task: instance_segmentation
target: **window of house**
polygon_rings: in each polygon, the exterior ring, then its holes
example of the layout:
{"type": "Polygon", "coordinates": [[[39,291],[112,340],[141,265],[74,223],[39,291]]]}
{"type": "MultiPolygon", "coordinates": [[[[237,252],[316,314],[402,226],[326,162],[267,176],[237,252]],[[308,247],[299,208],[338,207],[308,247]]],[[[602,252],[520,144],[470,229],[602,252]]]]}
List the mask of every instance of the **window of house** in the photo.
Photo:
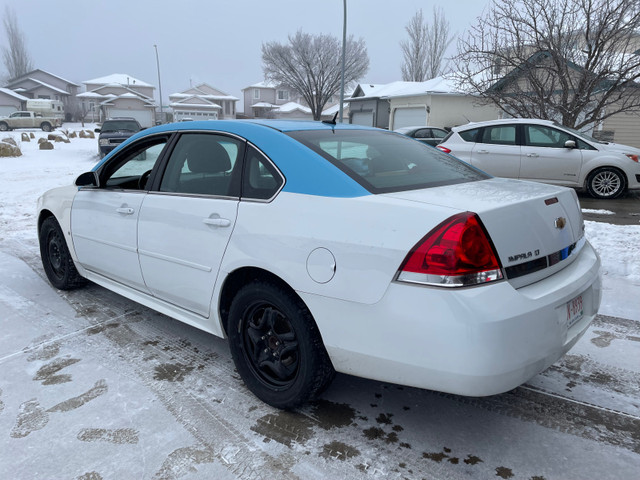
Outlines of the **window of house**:
{"type": "Polygon", "coordinates": [[[256,99],[260,99],[260,89],[254,89],[253,92],[253,98],[256,99]]]}
{"type": "Polygon", "coordinates": [[[278,96],[278,100],[289,100],[289,91],[287,90],[278,90],[277,92],[278,96]]]}

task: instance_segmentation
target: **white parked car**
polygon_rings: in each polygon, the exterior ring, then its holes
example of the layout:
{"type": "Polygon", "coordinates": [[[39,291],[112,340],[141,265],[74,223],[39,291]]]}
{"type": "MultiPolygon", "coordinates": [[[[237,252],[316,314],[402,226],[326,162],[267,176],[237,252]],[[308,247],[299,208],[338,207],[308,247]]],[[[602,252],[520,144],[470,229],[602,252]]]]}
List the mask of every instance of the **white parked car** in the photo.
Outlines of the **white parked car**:
{"type": "Polygon", "coordinates": [[[90,280],[142,304],[215,335],[227,337],[239,374],[256,396],[276,407],[291,408],[321,393],[337,371],[378,380],[472,396],[490,395],[513,389],[557,361],[582,336],[598,310],[601,298],[599,257],[584,236],[583,220],[575,192],[567,188],[491,177],[448,155],[399,134],[366,127],[308,122],[264,121],[207,121],[168,124],[144,130],[124,142],[92,170],[77,177],[76,185],[49,190],[39,200],[38,232],[44,269],[51,283],[59,289],[75,288],[90,280]]]}
{"type": "Polygon", "coordinates": [[[495,176],[536,181],[587,190],[593,197],[602,199],[615,198],[627,191],[640,189],[640,149],[624,145],[601,142],[589,136],[551,121],[532,119],[505,119],[468,124],[453,128],[451,133],[437,147],[495,176]]]}

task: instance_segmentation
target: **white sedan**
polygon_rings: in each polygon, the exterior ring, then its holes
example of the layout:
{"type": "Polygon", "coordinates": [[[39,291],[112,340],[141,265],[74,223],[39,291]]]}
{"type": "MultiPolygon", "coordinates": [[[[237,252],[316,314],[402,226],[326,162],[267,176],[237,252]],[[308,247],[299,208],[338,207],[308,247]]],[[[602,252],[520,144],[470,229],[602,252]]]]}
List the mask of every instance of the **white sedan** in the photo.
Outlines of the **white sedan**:
{"type": "Polygon", "coordinates": [[[452,157],[399,134],[363,127],[310,122],[260,121],[221,121],[169,124],[145,130],[127,140],[71,186],[49,190],[39,200],[38,232],[44,269],[54,288],[75,289],[89,280],[190,325],[227,339],[240,376],[257,397],[278,408],[292,408],[318,395],[329,384],[336,371],[384,381],[471,396],[493,395],[515,388],[555,362],[578,341],[596,314],[601,300],[599,257],[585,238],[583,221],[575,191],[561,187],[492,177],[452,157]]]}

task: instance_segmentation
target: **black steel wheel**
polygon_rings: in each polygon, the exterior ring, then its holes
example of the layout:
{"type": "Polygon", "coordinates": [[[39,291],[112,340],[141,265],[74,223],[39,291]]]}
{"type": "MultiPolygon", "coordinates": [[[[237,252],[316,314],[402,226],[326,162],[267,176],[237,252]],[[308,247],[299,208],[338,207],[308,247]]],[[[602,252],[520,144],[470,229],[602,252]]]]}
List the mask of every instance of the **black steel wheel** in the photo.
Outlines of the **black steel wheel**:
{"type": "Polygon", "coordinates": [[[52,128],[51,124],[47,122],[43,122],[41,125],[41,129],[45,132],[51,132],[52,128]]]}
{"type": "Polygon", "coordinates": [[[299,297],[272,283],[257,281],[244,286],[236,295],[230,307],[228,331],[231,351],[237,370],[247,386],[258,398],[277,408],[290,409],[314,398],[331,382],[335,373],[323,344],[317,327],[310,313],[299,297]]]}
{"type": "Polygon", "coordinates": [[[626,179],[623,173],[614,168],[608,167],[603,167],[593,171],[588,177],[586,183],[586,187],[590,195],[599,199],[609,199],[616,198],[622,194],[626,188],[626,179]]]}
{"type": "Polygon", "coordinates": [[[43,221],[40,229],[39,238],[41,257],[44,269],[48,279],[53,286],[62,290],[68,290],[80,287],[88,282],[78,272],[69,251],[62,231],[58,223],[54,217],[49,217],[43,221]]]}

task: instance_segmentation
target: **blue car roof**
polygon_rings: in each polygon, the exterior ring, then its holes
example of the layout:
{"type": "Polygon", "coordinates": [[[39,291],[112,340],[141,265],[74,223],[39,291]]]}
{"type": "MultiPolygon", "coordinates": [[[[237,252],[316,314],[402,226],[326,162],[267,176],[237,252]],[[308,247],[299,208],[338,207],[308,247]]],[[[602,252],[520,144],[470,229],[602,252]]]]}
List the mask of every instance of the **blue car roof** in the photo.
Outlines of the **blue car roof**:
{"type": "Polygon", "coordinates": [[[309,121],[273,120],[253,119],[244,120],[191,121],[167,124],[149,128],[135,134],[104,158],[93,170],[96,170],[115,153],[128,144],[140,138],[159,133],[184,131],[229,133],[244,138],[256,146],[273,161],[285,176],[286,181],[283,191],[294,193],[343,198],[370,195],[372,194],[341,170],[321,156],[286,134],[288,132],[307,130],[380,130],[375,128],[346,124],[335,125],[309,121]]]}

